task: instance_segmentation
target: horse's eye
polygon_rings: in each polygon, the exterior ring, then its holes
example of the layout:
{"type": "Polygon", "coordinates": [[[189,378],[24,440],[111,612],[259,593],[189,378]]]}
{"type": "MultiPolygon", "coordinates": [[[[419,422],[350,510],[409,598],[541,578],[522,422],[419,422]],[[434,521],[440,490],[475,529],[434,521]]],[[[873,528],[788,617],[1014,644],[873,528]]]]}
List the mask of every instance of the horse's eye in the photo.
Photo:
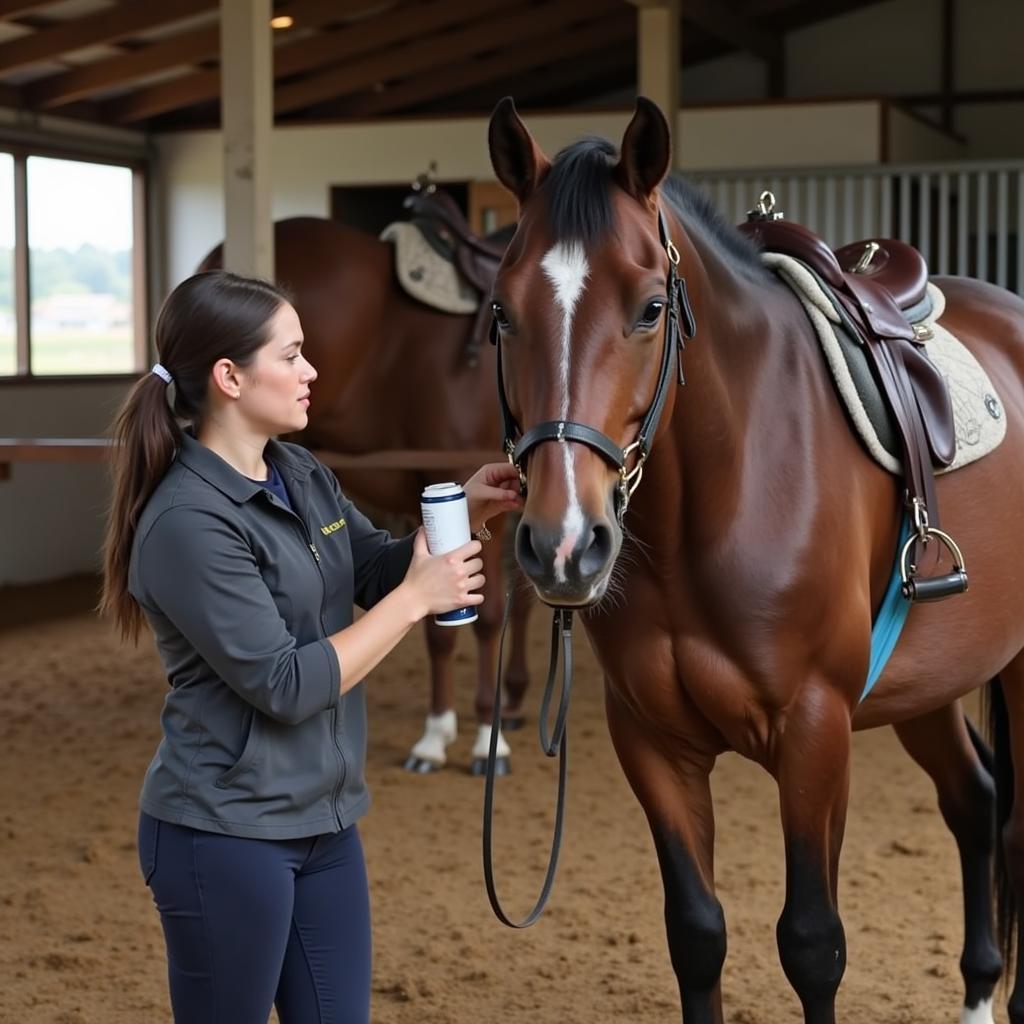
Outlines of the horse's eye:
{"type": "Polygon", "coordinates": [[[661,299],[648,302],[640,319],[639,326],[649,327],[655,325],[658,321],[666,303],[661,299]]]}
{"type": "Polygon", "coordinates": [[[500,328],[505,329],[510,326],[510,322],[501,304],[497,302],[492,302],[492,312],[495,320],[500,328]]]}

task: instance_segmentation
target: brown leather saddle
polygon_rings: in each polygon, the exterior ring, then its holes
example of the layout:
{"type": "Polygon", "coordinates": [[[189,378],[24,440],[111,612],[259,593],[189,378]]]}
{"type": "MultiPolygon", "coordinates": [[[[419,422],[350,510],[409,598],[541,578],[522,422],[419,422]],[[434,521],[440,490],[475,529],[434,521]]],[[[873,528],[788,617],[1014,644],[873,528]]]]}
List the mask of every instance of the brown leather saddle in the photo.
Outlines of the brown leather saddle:
{"type": "Polygon", "coordinates": [[[925,259],[915,248],[895,239],[875,239],[852,243],[833,252],[817,235],[801,225],[784,219],[761,202],[740,228],[760,249],[793,257],[808,266],[831,292],[836,303],[846,315],[865,351],[881,394],[891,410],[900,436],[908,515],[912,526],[913,565],[905,557],[904,594],[909,600],[934,600],[967,590],[967,578],[958,546],[940,528],[933,471],[949,466],[956,456],[956,439],[952,405],[945,379],[928,357],[923,345],[930,335],[927,326],[915,326],[904,313],[923,302],[929,275],[925,259]],[[923,563],[925,544],[936,538],[946,546],[953,558],[954,572],[930,578],[918,577],[916,567],[923,563]]]}
{"type": "Polygon", "coordinates": [[[451,196],[440,190],[427,188],[412,193],[402,203],[426,235],[440,242],[439,251],[449,254],[452,262],[458,272],[482,297],[465,350],[466,361],[472,366],[477,366],[481,345],[488,338],[492,316],[490,298],[499,265],[511,235],[511,229],[503,229],[487,237],[481,237],[473,232],[457,204],[451,196]]]}

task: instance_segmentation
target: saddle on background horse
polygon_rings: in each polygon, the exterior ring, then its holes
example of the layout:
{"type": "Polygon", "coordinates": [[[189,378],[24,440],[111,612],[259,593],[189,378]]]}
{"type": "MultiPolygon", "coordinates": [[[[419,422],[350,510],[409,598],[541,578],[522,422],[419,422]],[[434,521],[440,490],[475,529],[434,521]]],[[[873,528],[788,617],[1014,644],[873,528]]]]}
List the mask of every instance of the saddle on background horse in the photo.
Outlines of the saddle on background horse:
{"type": "Polygon", "coordinates": [[[401,251],[404,245],[413,253],[409,259],[414,266],[398,266],[399,280],[413,297],[437,308],[459,315],[474,315],[473,325],[465,349],[465,356],[470,366],[477,365],[481,346],[488,335],[491,318],[489,298],[509,237],[507,228],[484,239],[474,233],[454,200],[431,183],[421,185],[403,201],[403,207],[412,214],[412,223],[389,225],[381,237],[396,244],[396,260],[400,265],[406,258],[401,251]],[[443,265],[441,273],[431,275],[428,264],[443,265]],[[414,240],[410,232],[418,233],[414,240]]]}
{"type": "Polygon", "coordinates": [[[825,286],[854,329],[872,367],[879,389],[894,418],[902,449],[902,471],[906,489],[907,510],[913,532],[900,553],[904,596],[909,600],[937,600],[967,590],[967,577],[959,547],[940,527],[934,481],[934,470],[949,467],[956,455],[956,438],[952,405],[945,379],[928,357],[923,346],[931,335],[927,325],[915,325],[906,313],[925,302],[929,271],[923,256],[914,248],[898,240],[867,240],[845,246],[834,252],[808,229],[774,212],[774,196],[765,192],[740,229],[762,250],[791,257],[806,265],[825,286]],[[954,571],[928,579],[917,575],[928,541],[937,539],[950,551],[954,571]],[[912,546],[914,550],[912,564],[907,560],[912,546]]]}

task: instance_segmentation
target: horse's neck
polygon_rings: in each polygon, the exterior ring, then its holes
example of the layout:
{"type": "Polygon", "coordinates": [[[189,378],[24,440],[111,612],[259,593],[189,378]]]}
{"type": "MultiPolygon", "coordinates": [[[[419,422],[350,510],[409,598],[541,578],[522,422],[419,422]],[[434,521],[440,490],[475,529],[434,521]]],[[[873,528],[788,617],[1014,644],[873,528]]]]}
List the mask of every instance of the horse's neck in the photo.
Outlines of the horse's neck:
{"type": "MultiPolygon", "coordinates": [[[[792,443],[810,428],[813,412],[797,405],[818,392],[809,368],[820,358],[814,348],[809,325],[796,299],[770,275],[759,276],[732,264],[728,256],[698,236],[688,237],[683,263],[697,326],[696,336],[687,344],[683,358],[687,385],[676,389],[670,422],[652,453],[651,476],[658,481],[656,502],[686,509],[686,529],[702,533],[700,544],[722,534],[737,517],[749,514],[756,499],[751,493],[752,481],[791,478],[792,449],[780,443],[780,422],[792,426],[792,443]]],[[[683,538],[661,537],[651,543],[682,542],[683,538]]]]}

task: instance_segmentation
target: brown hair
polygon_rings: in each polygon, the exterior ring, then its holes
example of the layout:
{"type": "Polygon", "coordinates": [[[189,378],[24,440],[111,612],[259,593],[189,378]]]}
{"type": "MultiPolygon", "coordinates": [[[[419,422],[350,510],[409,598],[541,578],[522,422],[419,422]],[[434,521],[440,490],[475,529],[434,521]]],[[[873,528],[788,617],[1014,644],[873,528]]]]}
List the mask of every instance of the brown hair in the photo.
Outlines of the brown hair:
{"type": "Polygon", "coordinates": [[[155,346],[159,362],[174,379],[171,386],[155,373],[147,373],[134,385],[113,423],[113,489],[104,548],[104,579],[99,611],[113,617],[124,639],[137,640],[143,614],[128,590],[128,574],[134,535],[141,512],[174,459],[181,444],[181,421],[197,424],[204,414],[211,370],[218,359],[227,358],[241,366],[248,365],[268,338],[270,320],[289,296],[268,282],[217,270],[198,273],[179,284],[164,301],[155,325],[155,346]],[[173,400],[169,402],[168,387],[173,388],[173,400]]]}

